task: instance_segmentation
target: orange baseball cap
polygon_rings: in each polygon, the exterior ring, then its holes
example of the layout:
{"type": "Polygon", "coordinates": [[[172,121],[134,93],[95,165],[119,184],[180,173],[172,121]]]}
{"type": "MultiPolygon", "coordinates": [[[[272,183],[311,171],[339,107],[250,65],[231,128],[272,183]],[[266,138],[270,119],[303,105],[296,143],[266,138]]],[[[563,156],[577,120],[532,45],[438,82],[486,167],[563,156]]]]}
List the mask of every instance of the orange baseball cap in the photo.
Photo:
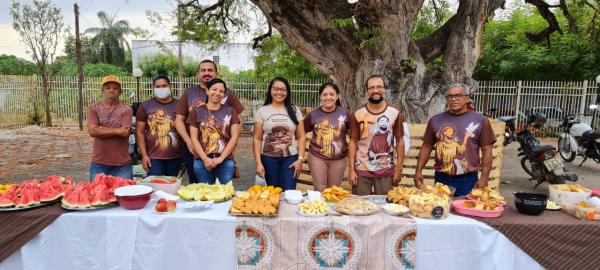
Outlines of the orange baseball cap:
{"type": "Polygon", "coordinates": [[[113,75],[109,75],[102,78],[102,85],[103,85],[109,82],[113,82],[117,83],[121,88],[121,82],[119,78],[117,76],[113,75]]]}

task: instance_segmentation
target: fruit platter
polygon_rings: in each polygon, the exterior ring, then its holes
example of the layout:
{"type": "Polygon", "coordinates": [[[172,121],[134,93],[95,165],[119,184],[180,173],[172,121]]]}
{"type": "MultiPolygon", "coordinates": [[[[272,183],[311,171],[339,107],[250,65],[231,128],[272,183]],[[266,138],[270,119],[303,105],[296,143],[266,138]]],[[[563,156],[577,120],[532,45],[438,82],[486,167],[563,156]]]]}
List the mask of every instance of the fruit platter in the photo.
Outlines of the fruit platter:
{"type": "Polygon", "coordinates": [[[282,189],[278,187],[276,188],[272,186],[254,186],[247,190],[248,191],[238,193],[233,199],[229,214],[236,216],[247,216],[270,217],[277,216],[282,189]]]}
{"type": "Polygon", "coordinates": [[[176,195],[181,186],[181,179],[176,177],[168,176],[149,176],[144,179],[139,181],[138,180],[138,184],[151,186],[154,191],[163,191],[170,194],[176,195]]]}
{"type": "Polygon", "coordinates": [[[60,199],[64,195],[65,191],[71,187],[73,183],[72,177],[66,178],[58,176],[50,176],[44,180],[39,180],[35,179],[31,180],[27,180],[20,184],[12,184],[1,193],[0,194],[0,211],[12,211],[29,209],[46,205],[54,202],[60,199]]]}
{"type": "Polygon", "coordinates": [[[154,213],[162,214],[169,213],[174,213],[176,209],[177,205],[177,202],[172,200],[167,200],[163,198],[160,198],[155,205],[154,209],[154,213]]]}
{"type": "Polygon", "coordinates": [[[187,201],[207,201],[222,202],[232,199],[235,193],[232,181],[231,181],[224,185],[221,185],[218,181],[213,185],[201,183],[190,184],[182,187],[177,190],[177,194],[183,199],[187,201]]]}
{"type": "Polygon", "coordinates": [[[135,181],[102,174],[98,174],[90,184],[84,181],[79,182],[73,187],[69,188],[64,192],[64,196],[61,202],[62,207],[69,210],[91,210],[103,208],[116,204],[117,199],[114,194],[114,190],[122,186],[135,185],[135,181]]]}
{"type": "Polygon", "coordinates": [[[500,217],[504,209],[503,205],[498,202],[490,201],[491,200],[486,201],[474,200],[469,199],[465,200],[456,200],[452,202],[452,207],[456,213],[467,215],[479,217],[490,218],[500,217]]]}

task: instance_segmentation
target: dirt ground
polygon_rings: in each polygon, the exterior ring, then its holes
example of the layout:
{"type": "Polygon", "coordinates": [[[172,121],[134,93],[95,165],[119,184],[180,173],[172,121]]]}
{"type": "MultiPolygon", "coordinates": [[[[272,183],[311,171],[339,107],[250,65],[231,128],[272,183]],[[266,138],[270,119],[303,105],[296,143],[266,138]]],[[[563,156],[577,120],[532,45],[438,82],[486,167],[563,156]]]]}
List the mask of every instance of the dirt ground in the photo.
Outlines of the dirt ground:
{"type": "MultiPolygon", "coordinates": [[[[76,179],[81,180],[88,179],[92,140],[86,132],[65,128],[41,128],[34,126],[15,130],[0,130],[0,149],[3,149],[3,157],[0,161],[0,181],[4,183],[9,182],[20,182],[24,180],[35,178],[44,178],[48,175],[72,176],[76,179]]],[[[517,156],[518,143],[513,143],[504,149],[504,157],[502,171],[501,191],[506,197],[517,191],[535,191],[547,193],[547,185],[543,184],[534,190],[534,183],[528,181],[528,175],[520,168],[520,160],[517,156]]],[[[254,183],[254,158],[252,154],[252,137],[244,136],[240,140],[235,152],[236,160],[240,169],[241,178],[233,181],[237,190],[246,189],[254,183]]],[[[600,165],[593,161],[589,160],[580,167],[576,166],[581,162],[582,158],[578,157],[571,163],[566,163],[566,168],[579,176],[579,183],[586,187],[600,187],[600,165]]],[[[544,139],[543,143],[556,144],[556,139],[544,139]]]]}

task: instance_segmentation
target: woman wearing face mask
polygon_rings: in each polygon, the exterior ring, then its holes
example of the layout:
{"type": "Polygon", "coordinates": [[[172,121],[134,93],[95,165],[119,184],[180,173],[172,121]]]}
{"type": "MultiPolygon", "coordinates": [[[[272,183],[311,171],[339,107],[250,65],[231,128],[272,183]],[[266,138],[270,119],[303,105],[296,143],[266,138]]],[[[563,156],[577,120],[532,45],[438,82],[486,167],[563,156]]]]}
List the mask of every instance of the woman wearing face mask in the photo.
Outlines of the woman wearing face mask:
{"type": "Polygon", "coordinates": [[[341,107],[339,99],[339,89],[336,84],[329,82],[321,85],[319,89],[319,95],[322,105],[309,113],[304,119],[304,132],[313,132],[309,147],[309,155],[308,162],[313,179],[314,190],[321,191],[333,185],[340,186],[346,166],[346,160],[348,145],[346,138],[349,131],[349,122],[353,114],[345,108],[341,107]]]}
{"type": "Polygon", "coordinates": [[[222,185],[228,182],[234,177],[234,168],[233,153],[236,146],[240,132],[240,120],[234,108],[221,104],[221,102],[226,95],[227,87],[225,82],[220,79],[213,79],[206,83],[207,89],[207,99],[204,105],[194,108],[187,117],[186,121],[190,126],[190,136],[196,156],[194,162],[194,172],[198,181],[202,183],[214,184],[217,177],[222,185]]]}
{"type": "Polygon", "coordinates": [[[151,175],[177,176],[179,170],[181,165],[182,145],[180,138],[175,127],[175,109],[178,101],[171,96],[170,81],[168,77],[164,75],[158,75],[153,79],[154,93],[154,97],[140,104],[139,108],[136,114],[136,139],[141,157],[143,168],[151,175]]]}
{"type": "Polygon", "coordinates": [[[305,149],[305,139],[304,126],[302,120],[302,114],[299,108],[291,103],[291,90],[288,82],[285,78],[279,77],[275,77],[270,83],[264,105],[258,109],[254,116],[254,137],[253,144],[254,156],[256,160],[256,174],[265,178],[267,184],[273,186],[280,187],[284,190],[292,189],[296,189],[296,180],[301,170],[305,149]]]}

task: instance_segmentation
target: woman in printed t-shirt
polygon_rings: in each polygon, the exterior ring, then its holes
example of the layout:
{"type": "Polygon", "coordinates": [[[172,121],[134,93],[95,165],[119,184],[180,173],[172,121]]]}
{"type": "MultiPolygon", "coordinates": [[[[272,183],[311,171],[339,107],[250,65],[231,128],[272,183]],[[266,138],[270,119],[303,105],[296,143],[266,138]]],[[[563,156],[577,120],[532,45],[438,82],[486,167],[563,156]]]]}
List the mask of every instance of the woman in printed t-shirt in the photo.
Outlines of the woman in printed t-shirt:
{"type": "Polygon", "coordinates": [[[296,189],[296,179],[301,171],[305,147],[305,136],[301,113],[299,108],[291,103],[291,90],[288,82],[285,78],[277,77],[271,81],[267,91],[266,100],[263,106],[258,109],[254,116],[254,138],[253,142],[254,156],[256,160],[256,174],[265,177],[266,183],[273,186],[280,187],[284,190],[296,189]]]}
{"type": "Polygon", "coordinates": [[[225,97],[227,89],[226,83],[220,79],[213,79],[206,83],[208,89],[206,104],[192,110],[186,121],[190,126],[190,135],[196,155],[194,162],[194,172],[199,182],[204,183],[213,184],[217,177],[222,184],[229,182],[234,176],[234,168],[233,153],[239,137],[240,132],[240,120],[235,110],[231,107],[221,104],[221,100],[225,97]]]}
{"type": "Polygon", "coordinates": [[[171,96],[170,81],[168,77],[164,75],[159,75],[153,79],[154,93],[154,97],[141,103],[136,115],[136,138],[138,146],[142,159],[143,168],[148,172],[148,175],[155,175],[176,176],[181,166],[182,144],[175,127],[175,109],[178,101],[171,96]]]}
{"type": "Polygon", "coordinates": [[[319,94],[322,106],[310,112],[304,119],[304,128],[305,132],[314,132],[309,145],[309,157],[308,162],[312,176],[315,190],[321,191],[333,185],[340,186],[346,166],[346,160],[348,145],[346,138],[350,119],[354,115],[348,110],[340,106],[338,86],[331,82],[320,85],[319,94]]]}

